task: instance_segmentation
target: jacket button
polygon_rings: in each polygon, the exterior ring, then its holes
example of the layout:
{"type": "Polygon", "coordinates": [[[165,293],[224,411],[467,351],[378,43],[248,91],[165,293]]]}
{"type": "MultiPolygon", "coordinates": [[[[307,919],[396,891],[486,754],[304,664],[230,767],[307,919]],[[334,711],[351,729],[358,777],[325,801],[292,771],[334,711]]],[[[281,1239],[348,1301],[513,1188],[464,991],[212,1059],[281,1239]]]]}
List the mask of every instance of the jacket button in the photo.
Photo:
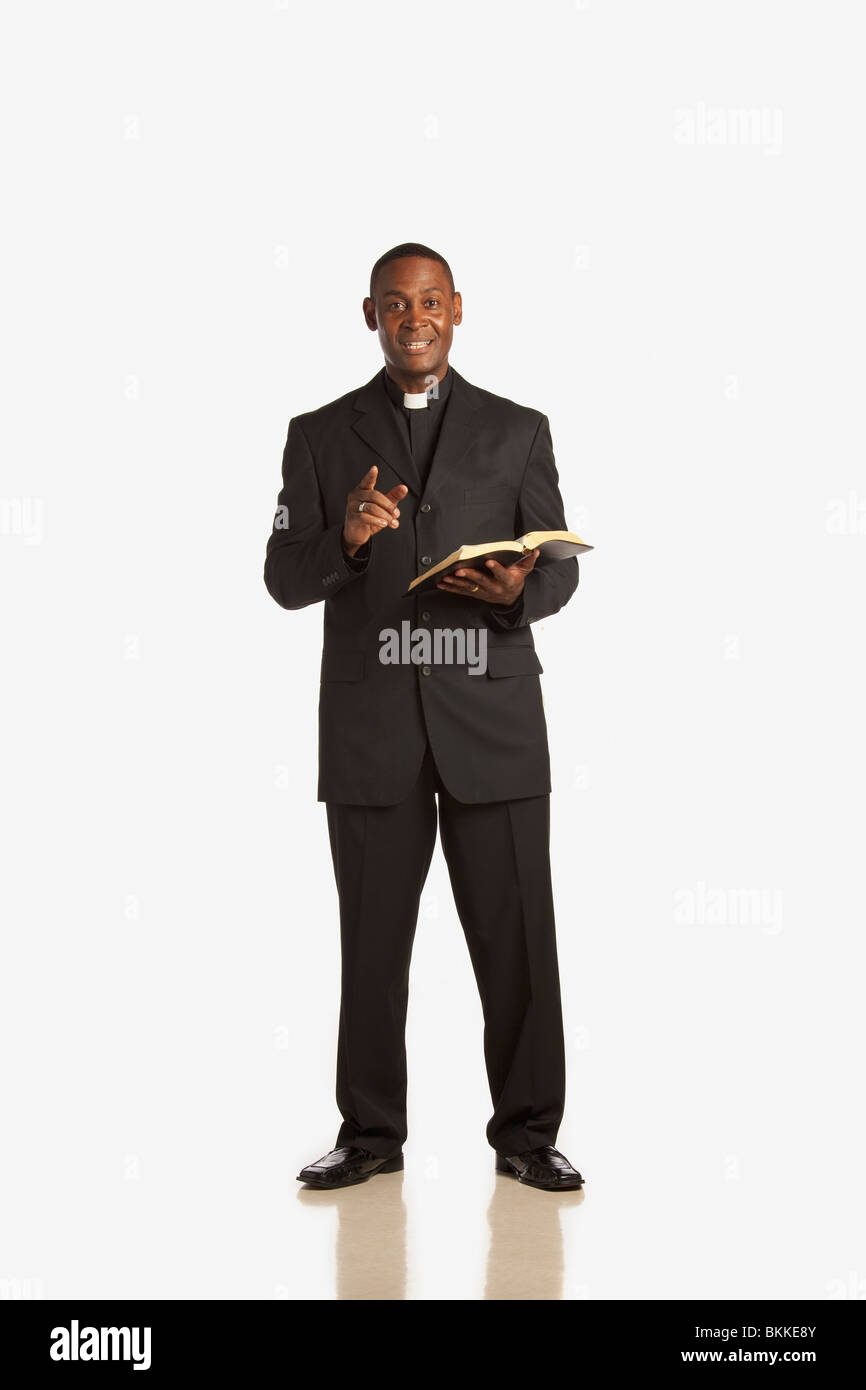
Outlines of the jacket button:
{"type": "Polygon", "coordinates": [[[427,611],[423,611],[421,614],[422,621],[426,622],[430,621],[431,614],[427,611]]]}
{"type": "Polygon", "coordinates": [[[428,555],[421,556],[421,564],[424,566],[429,566],[432,562],[432,557],[428,555]]]}
{"type": "Polygon", "coordinates": [[[420,511],[423,513],[429,513],[431,510],[431,504],[427,503],[421,504],[420,511]]]}
{"type": "Polygon", "coordinates": [[[421,672],[423,676],[430,676],[432,672],[432,668],[427,665],[421,667],[421,672]]]}

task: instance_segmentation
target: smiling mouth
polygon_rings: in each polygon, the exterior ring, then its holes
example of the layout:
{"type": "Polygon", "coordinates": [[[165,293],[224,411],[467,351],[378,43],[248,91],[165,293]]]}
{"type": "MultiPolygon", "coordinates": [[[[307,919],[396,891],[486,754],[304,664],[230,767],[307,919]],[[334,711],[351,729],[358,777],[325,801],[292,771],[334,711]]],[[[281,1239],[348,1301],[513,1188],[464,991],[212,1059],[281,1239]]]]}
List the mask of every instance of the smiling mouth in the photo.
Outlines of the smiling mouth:
{"type": "Polygon", "coordinates": [[[433,339],[428,340],[414,340],[406,342],[401,342],[400,345],[404,351],[411,353],[421,353],[427,350],[431,346],[433,339]]]}

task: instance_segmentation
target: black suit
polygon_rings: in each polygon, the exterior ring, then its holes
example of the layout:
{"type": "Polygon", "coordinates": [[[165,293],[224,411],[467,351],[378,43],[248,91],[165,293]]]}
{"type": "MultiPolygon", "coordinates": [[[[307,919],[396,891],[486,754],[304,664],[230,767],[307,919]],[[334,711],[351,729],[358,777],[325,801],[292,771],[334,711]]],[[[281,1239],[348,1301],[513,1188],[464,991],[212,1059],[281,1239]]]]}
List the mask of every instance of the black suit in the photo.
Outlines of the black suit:
{"type": "Polygon", "coordinates": [[[531,623],[558,611],[578,586],[578,561],[537,562],[516,605],[502,609],[434,589],[419,597],[402,597],[410,579],[463,543],[510,538],[533,529],[566,529],[547,417],[474,386],[450,368],[426,482],[418,473],[399,395],[383,369],[361,389],[290,421],[283,461],[283,485],[265,564],[265,583],[275,600],[289,610],[326,600],[319,712],[319,799],[325,801],[341,910],[342,982],[337,1094],[343,1121],[338,1143],[357,1143],[384,1156],[398,1151],[405,1137],[405,1026],[409,964],[418,906],[436,836],[437,808],[443,846],[484,1009],[486,1059],[494,1108],[487,1138],[500,1152],[515,1153],[555,1141],[564,1101],[564,1055],[548,852],[550,779],[546,728],[531,623]],[[466,664],[382,664],[380,634],[409,620],[413,629],[485,629],[488,672],[472,676],[466,664]],[[399,530],[381,533],[349,559],[341,542],[347,495],[375,462],[381,493],[405,482],[399,530]]]}
{"type": "Polygon", "coordinates": [[[420,598],[400,597],[417,574],[464,543],[512,538],[533,529],[566,529],[547,417],[471,385],[452,369],[454,382],[423,496],[406,438],[386,395],[383,369],[363,388],[289,422],[279,504],[288,510],[288,527],[275,529],[268,544],[264,581],[276,602],[291,610],[325,599],[324,637],[319,714],[319,800],[382,806],[402,801],[417,779],[428,738],[445,786],[461,802],[484,802],[544,794],[550,790],[547,738],[531,623],[559,611],[578,585],[578,560],[536,562],[515,613],[500,614],[475,600],[433,590],[420,598]],[[409,619],[413,628],[487,627],[488,670],[486,677],[470,676],[466,665],[440,665],[425,677],[417,666],[381,664],[379,632],[409,619]],[[341,542],[347,495],[374,463],[379,467],[377,490],[385,493],[401,481],[411,489],[400,505],[400,529],[373,538],[366,567],[348,565],[341,542]]]}

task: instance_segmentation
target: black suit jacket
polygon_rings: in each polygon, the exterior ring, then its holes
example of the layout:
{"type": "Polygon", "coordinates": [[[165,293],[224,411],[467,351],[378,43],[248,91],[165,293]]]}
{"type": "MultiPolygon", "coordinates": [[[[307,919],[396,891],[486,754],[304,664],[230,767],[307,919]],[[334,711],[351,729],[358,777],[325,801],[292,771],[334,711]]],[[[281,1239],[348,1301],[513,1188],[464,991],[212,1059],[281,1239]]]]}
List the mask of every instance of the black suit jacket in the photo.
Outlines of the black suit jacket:
{"type": "Polygon", "coordinates": [[[269,593],[283,608],[296,609],[324,600],[324,632],[319,709],[319,801],[388,806],[404,799],[418,776],[428,737],[442,781],[457,800],[473,803],[540,795],[550,791],[549,756],[537,658],[530,624],[556,612],[573,594],[580,578],[577,559],[545,562],[543,551],[516,605],[506,610],[434,589],[419,597],[402,597],[411,579],[464,543],[511,538],[533,529],[566,529],[547,416],[470,384],[455,371],[436,451],[422,492],[407,440],[384,388],[384,368],[362,388],[290,421],[283,459],[283,482],[263,572],[269,593]],[[385,665],[379,660],[383,629],[400,629],[407,619],[413,628],[487,628],[487,673],[471,676],[468,665],[385,665]],[[410,489],[400,505],[400,527],[372,538],[367,561],[348,564],[341,543],[347,495],[374,463],[379,467],[377,489],[385,493],[400,482],[410,489]]]}

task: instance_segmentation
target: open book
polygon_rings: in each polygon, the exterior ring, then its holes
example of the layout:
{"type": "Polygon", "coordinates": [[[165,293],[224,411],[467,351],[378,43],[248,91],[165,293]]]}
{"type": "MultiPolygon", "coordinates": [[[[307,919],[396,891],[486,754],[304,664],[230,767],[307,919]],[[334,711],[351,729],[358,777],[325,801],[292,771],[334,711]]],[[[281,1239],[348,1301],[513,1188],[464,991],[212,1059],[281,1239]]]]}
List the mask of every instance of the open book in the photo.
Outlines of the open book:
{"type": "Polygon", "coordinates": [[[462,546],[415,578],[408,587],[406,595],[435,585],[444,575],[462,567],[477,568],[490,558],[507,567],[538,548],[546,558],[559,560],[574,557],[595,547],[581,541],[576,534],[566,531],[532,531],[514,540],[494,541],[462,546]]]}

